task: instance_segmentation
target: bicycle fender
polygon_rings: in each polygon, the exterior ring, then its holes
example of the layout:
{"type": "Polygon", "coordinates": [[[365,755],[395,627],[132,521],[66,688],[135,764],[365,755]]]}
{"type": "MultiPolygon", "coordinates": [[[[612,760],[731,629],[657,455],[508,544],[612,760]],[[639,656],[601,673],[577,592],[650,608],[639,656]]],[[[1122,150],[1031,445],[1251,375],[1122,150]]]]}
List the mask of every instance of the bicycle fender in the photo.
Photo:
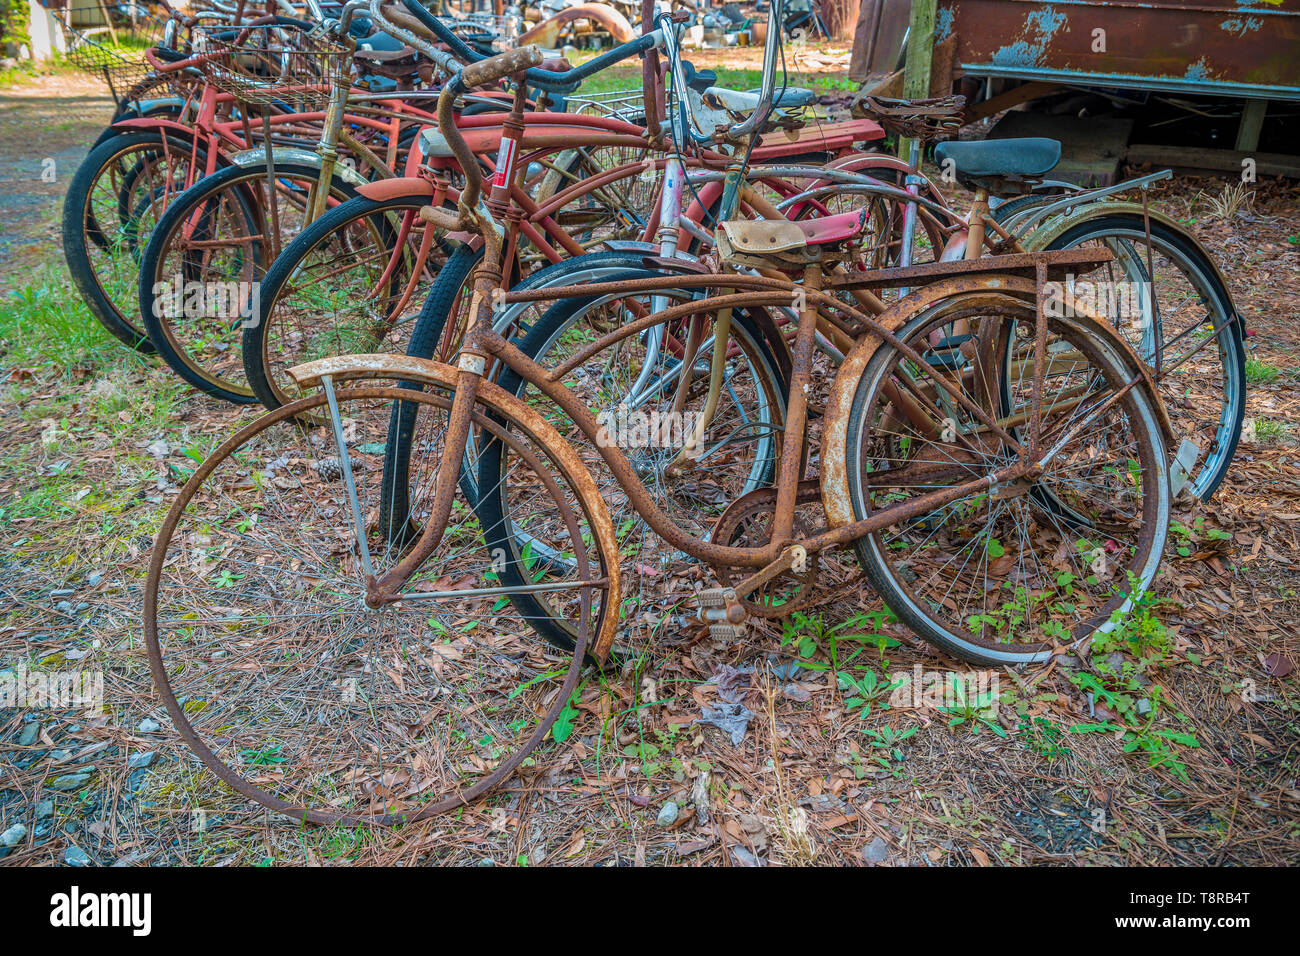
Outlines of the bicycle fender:
{"type": "MultiPolygon", "coordinates": [[[[606,554],[618,555],[618,548],[613,524],[603,497],[590,471],[574,449],[536,409],[489,381],[480,380],[477,393],[488,404],[533,432],[572,480],[587,510],[593,534],[597,536],[606,554]]],[[[455,390],[459,372],[455,367],[417,357],[389,354],[355,354],[329,357],[289,368],[289,374],[302,388],[318,387],[323,377],[328,376],[336,383],[356,379],[386,379],[396,381],[414,381],[455,390]]],[[[591,654],[603,663],[608,656],[617,629],[621,596],[621,578],[617,560],[604,570],[608,577],[607,611],[599,631],[590,638],[591,654]]]]}
{"type": "MultiPolygon", "coordinates": [[[[869,361],[884,341],[877,335],[869,333],[859,339],[839,367],[827,400],[821,444],[821,495],[829,526],[834,529],[854,521],[848,481],[847,456],[855,452],[847,447],[849,420],[855,396],[869,361]]],[[[1005,275],[985,275],[942,280],[920,288],[874,319],[884,330],[892,333],[944,299],[960,294],[984,291],[990,301],[1011,296],[1033,309],[1036,284],[1031,279],[1005,275]]],[[[1150,399],[1167,442],[1172,441],[1172,430],[1167,413],[1149,370],[1119,333],[1107,323],[1092,315],[1080,315],[1077,310],[1068,321],[1106,340],[1116,355],[1127,364],[1127,373],[1141,377],[1140,386],[1150,399]]]]}
{"type": "Polygon", "coordinates": [[[391,199],[411,197],[433,197],[435,189],[435,183],[421,177],[396,177],[367,183],[358,187],[358,193],[368,199],[379,201],[385,201],[391,199]]]}
{"type": "MultiPolygon", "coordinates": [[[[322,163],[321,157],[312,150],[296,148],[275,147],[271,158],[276,162],[296,163],[319,169],[322,163]]],[[[228,159],[236,165],[243,167],[266,166],[266,151],[260,147],[231,154],[228,159]]],[[[358,187],[371,182],[351,166],[343,162],[336,162],[334,168],[334,176],[350,184],[358,187]]]]}
{"type": "MultiPolygon", "coordinates": [[[[1081,223],[1112,214],[1134,215],[1140,218],[1144,212],[1142,204],[1133,202],[1099,203],[1083,205],[1078,209],[1057,215],[1047,222],[1038,224],[1022,242],[1027,251],[1041,251],[1065,232],[1081,223]]],[[[1246,330],[1245,320],[1231,300],[1230,288],[1215,258],[1198,238],[1183,225],[1169,215],[1148,206],[1146,212],[1150,217],[1180,234],[1204,255],[1229,298],[1227,306],[1238,323],[1244,336],[1246,330]]]]}
{"type": "Polygon", "coordinates": [[[112,124],[112,128],[127,130],[166,130],[192,140],[195,136],[195,127],[159,117],[140,117],[140,118],[120,120],[112,124]]]}
{"type": "MultiPolygon", "coordinates": [[[[125,111],[124,115],[131,114],[134,119],[148,119],[157,111],[174,109],[179,115],[187,102],[183,98],[175,96],[166,96],[142,100],[125,111]]],[[[118,123],[128,121],[121,118],[118,123]]]]}
{"type": "Polygon", "coordinates": [[[561,28],[567,23],[578,20],[594,20],[608,32],[616,45],[630,42],[635,35],[630,24],[624,15],[609,5],[600,3],[585,3],[560,11],[532,28],[518,38],[517,45],[522,46],[532,43],[552,49],[558,46],[558,38],[561,28]]]}

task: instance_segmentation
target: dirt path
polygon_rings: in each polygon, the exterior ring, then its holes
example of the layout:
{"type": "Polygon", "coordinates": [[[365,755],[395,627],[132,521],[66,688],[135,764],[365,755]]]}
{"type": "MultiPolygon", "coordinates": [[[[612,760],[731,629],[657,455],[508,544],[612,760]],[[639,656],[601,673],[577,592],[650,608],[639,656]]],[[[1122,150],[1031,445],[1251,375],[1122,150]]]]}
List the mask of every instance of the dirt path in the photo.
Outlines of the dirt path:
{"type": "Polygon", "coordinates": [[[112,102],[100,84],[76,74],[44,75],[20,87],[0,90],[0,224],[0,282],[8,288],[8,280],[48,257],[51,245],[58,246],[60,201],[81,159],[112,116],[112,102]]]}

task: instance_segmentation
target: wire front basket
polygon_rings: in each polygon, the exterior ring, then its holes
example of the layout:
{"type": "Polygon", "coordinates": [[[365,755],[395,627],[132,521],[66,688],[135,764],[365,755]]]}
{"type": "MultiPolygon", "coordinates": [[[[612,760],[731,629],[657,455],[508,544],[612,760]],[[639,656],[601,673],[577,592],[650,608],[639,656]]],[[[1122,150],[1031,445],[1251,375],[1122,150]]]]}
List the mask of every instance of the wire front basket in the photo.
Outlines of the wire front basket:
{"type": "Polygon", "coordinates": [[[126,101],[151,70],[144,56],[146,50],[156,47],[163,39],[166,20],[155,17],[142,8],[134,5],[123,5],[114,8],[100,7],[104,21],[102,26],[72,26],[72,9],[54,9],[50,11],[58,20],[65,34],[67,60],[80,71],[103,81],[118,104],[126,101]]]}
{"type": "Polygon", "coordinates": [[[609,117],[633,123],[643,122],[645,114],[645,94],[642,89],[638,89],[569,95],[565,99],[565,112],[594,116],[609,117]]]}
{"type": "Polygon", "coordinates": [[[242,28],[206,29],[194,38],[194,52],[202,54],[201,67],[210,84],[246,104],[264,105],[306,112],[325,110],[335,87],[350,85],[353,46],[326,35],[284,29],[275,25],[242,28]]]}

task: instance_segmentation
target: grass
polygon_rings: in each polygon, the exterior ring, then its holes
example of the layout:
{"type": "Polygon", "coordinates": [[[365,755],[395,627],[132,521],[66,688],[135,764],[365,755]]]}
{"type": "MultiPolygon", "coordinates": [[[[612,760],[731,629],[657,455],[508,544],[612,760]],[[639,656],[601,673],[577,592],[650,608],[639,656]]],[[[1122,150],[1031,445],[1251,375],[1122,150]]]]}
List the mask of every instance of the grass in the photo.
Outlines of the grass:
{"type": "MultiPolygon", "coordinates": [[[[641,68],[621,65],[600,72],[583,83],[577,95],[642,89],[641,68]]],[[[744,90],[757,89],[762,83],[762,70],[756,69],[710,67],[717,75],[717,85],[731,89],[744,90]]],[[[837,75],[804,74],[789,70],[788,85],[809,88],[821,93],[837,90],[856,88],[856,84],[852,84],[837,75]]],[[[586,51],[569,57],[576,67],[592,57],[586,51]]]]}
{"type": "MultiPolygon", "coordinates": [[[[9,415],[8,435],[22,440],[0,443],[0,479],[9,491],[0,502],[0,531],[10,543],[10,554],[46,564],[57,555],[76,560],[71,541],[94,541],[97,563],[110,562],[130,553],[141,536],[151,537],[162,515],[156,507],[139,507],[182,478],[150,455],[148,444],[162,434],[174,434],[178,407],[192,392],[163,365],[124,346],[96,320],[78,294],[55,251],[28,273],[30,281],[0,293],[0,398],[9,415]]],[[[190,442],[201,456],[212,441],[194,436],[190,442]]]]}
{"type": "Polygon", "coordinates": [[[59,368],[65,372],[76,367],[119,365],[125,360],[140,366],[143,360],[134,357],[94,318],[76,290],[62,264],[47,263],[37,267],[34,280],[3,292],[0,301],[0,367],[28,367],[59,368]]]}
{"type": "Polygon", "coordinates": [[[1252,357],[1246,357],[1245,368],[1246,382],[1257,385],[1273,383],[1278,377],[1281,371],[1273,366],[1252,357]]]}
{"type": "Polygon", "coordinates": [[[1255,432],[1256,440],[1262,443],[1277,443],[1286,439],[1290,435],[1291,425],[1287,422],[1266,418],[1257,418],[1255,422],[1255,432]]]}
{"type": "Polygon", "coordinates": [[[74,75],[80,71],[63,57],[57,56],[40,62],[29,60],[20,62],[16,67],[0,72],[0,90],[28,84],[36,77],[44,75],[74,75]]]}

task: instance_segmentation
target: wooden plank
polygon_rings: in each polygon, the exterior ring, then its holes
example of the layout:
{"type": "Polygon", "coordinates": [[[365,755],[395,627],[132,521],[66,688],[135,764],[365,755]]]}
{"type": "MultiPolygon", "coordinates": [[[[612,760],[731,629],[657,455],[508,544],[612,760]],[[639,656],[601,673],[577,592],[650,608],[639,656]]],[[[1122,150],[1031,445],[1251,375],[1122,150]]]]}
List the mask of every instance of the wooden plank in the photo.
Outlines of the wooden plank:
{"type": "Polygon", "coordinates": [[[910,99],[923,99],[929,96],[936,16],[937,0],[912,0],[904,72],[904,97],[910,99]]]}
{"type": "Polygon", "coordinates": [[[1041,97],[1064,87],[1059,84],[1040,81],[1034,81],[1021,84],[1010,90],[967,108],[966,113],[968,122],[992,115],[1020,104],[1041,97]]]}
{"type": "Polygon", "coordinates": [[[1134,164],[1147,164],[1159,168],[1169,167],[1186,170],[1207,170],[1232,173],[1239,176],[1243,169],[1242,160],[1254,159],[1256,176],[1281,176],[1300,180],[1300,156],[1271,153],[1251,153],[1233,150],[1161,145],[1136,144],[1128,147],[1125,160],[1134,164]]]}
{"type": "MultiPolygon", "coordinates": [[[[924,99],[929,97],[935,29],[937,12],[937,0],[912,0],[903,81],[903,97],[907,99],[924,99]]],[[[898,145],[898,156],[906,160],[909,156],[911,139],[900,138],[898,145]]]]}
{"type": "Polygon", "coordinates": [[[933,47],[931,75],[928,95],[933,98],[951,95],[956,65],[956,35],[951,35],[945,40],[933,47]]]}

